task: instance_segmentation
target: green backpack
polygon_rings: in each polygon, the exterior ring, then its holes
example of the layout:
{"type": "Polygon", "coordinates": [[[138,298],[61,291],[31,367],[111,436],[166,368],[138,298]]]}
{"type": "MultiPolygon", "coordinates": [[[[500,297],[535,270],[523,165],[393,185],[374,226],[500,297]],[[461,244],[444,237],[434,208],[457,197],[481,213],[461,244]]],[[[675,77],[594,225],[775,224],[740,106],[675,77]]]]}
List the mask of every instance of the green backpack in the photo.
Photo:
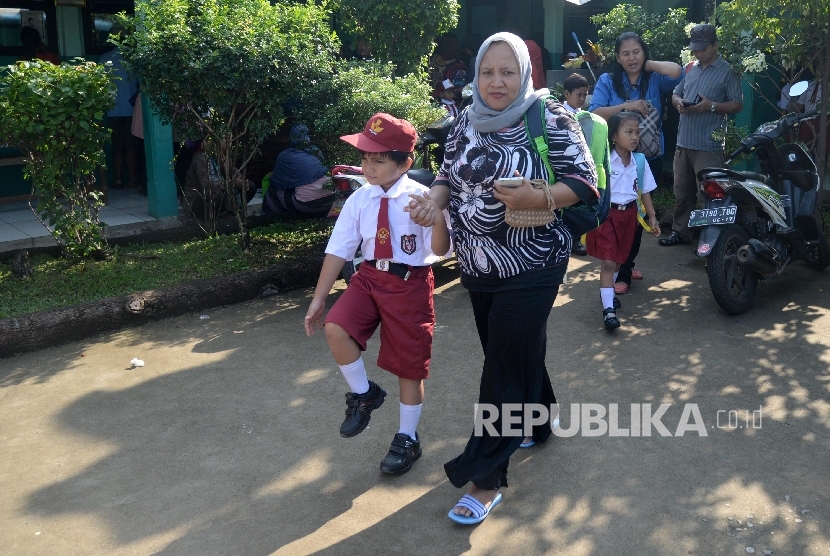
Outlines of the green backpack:
{"type": "MultiPolygon", "coordinates": [[[[607,217],[610,210],[610,191],[607,186],[610,173],[610,153],[608,139],[608,129],[606,121],[598,115],[581,110],[572,115],[580,125],[596,165],[598,179],[597,184],[599,199],[596,205],[589,205],[581,201],[574,205],[561,209],[560,216],[568,227],[574,240],[601,225],[607,217]]],[[[547,96],[536,100],[524,115],[524,122],[532,147],[541,157],[548,170],[550,183],[555,183],[555,175],[548,161],[548,141],[545,112],[545,101],[556,97],[547,96]]]]}

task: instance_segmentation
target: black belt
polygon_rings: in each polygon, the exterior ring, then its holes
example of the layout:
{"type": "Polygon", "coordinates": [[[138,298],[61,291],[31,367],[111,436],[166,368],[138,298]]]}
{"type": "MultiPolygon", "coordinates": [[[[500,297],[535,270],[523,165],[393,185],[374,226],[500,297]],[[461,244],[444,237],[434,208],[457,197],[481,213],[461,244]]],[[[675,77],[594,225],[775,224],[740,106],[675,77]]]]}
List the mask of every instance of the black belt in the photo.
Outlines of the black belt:
{"type": "Polygon", "coordinates": [[[376,268],[377,270],[390,273],[400,277],[405,280],[409,278],[412,270],[419,267],[413,267],[400,263],[391,262],[387,260],[365,260],[363,264],[368,264],[376,268]]]}
{"type": "Polygon", "coordinates": [[[611,203],[611,208],[617,210],[624,211],[631,207],[635,205],[635,201],[631,201],[630,203],[624,204],[611,203]]]}

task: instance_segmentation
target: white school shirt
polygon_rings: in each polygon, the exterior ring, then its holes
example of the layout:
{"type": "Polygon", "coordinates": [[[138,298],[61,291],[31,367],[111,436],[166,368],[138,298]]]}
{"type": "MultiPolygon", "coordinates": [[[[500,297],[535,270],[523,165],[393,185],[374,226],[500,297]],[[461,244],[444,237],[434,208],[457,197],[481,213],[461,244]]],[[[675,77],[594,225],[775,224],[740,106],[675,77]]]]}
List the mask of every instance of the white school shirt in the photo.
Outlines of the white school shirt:
{"type": "MultiPolygon", "coordinates": [[[[638,188],[637,179],[637,168],[633,153],[628,166],[624,166],[622,161],[616,150],[612,150],[610,157],[610,165],[611,175],[610,180],[611,202],[618,204],[626,204],[637,199],[638,188]]],[[[645,161],[644,176],[644,186],[641,192],[648,193],[655,189],[657,185],[651,172],[647,161],[645,161]]]]}
{"type": "Polygon", "coordinates": [[[821,84],[817,79],[816,81],[811,82],[807,90],[798,98],[797,103],[798,104],[804,105],[804,113],[818,109],[820,105],[822,97],[821,88],[821,84]]]}
{"type": "MultiPolygon", "coordinates": [[[[386,192],[378,185],[366,184],[356,191],[347,199],[337,220],[325,252],[348,260],[352,258],[359,245],[366,260],[375,260],[375,238],[377,230],[377,218],[382,197],[388,197],[390,233],[392,240],[393,262],[415,266],[427,266],[452,252],[452,244],[448,253],[434,254],[431,248],[432,227],[424,227],[412,221],[408,212],[403,211],[410,201],[409,193],[421,195],[430,189],[404,175],[386,192]]],[[[443,210],[444,217],[449,226],[449,214],[443,210]]]]}

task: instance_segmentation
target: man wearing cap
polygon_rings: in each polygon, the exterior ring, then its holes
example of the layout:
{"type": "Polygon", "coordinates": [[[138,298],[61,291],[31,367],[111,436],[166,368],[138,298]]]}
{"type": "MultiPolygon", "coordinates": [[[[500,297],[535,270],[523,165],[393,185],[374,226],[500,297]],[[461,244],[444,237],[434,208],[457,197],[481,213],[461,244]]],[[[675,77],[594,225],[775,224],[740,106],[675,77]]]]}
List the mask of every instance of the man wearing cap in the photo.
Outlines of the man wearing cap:
{"type": "Polygon", "coordinates": [[[703,24],[694,27],[690,34],[690,48],[697,61],[687,66],[685,78],[675,88],[672,97],[672,103],[681,114],[674,163],[674,194],[676,199],[673,217],[673,230],[671,234],[659,240],[659,245],[668,246],[690,243],[691,231],[688,225],[690,213],[695,207],[699,194],[696,173],[705,167],[723,167],[725,133],[728,115],[740,112],[743,107],[743,98],[740,80],[729,64],[719,55],[716,30],[713,25],[703,24]]]}

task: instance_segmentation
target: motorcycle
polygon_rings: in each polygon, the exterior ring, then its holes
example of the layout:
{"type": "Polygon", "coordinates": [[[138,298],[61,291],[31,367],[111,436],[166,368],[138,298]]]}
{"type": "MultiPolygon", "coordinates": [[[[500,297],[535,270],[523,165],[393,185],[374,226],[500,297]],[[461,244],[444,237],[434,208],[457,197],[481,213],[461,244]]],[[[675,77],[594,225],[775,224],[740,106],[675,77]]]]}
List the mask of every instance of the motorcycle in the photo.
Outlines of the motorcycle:
{"type": "MultiPolygon", "coordinates": [[[[705,200],[705,209],[691,211],[689,227],[702,227],[696,252],[698,256],[707,258],[707,273],[710,286],[716,301],[727,313],[735,315],[746,312],[754,301],[759,280],[782,273],[792,261],[800,259],[813,268],[823,271],[830,263],[830,247],[822,232],[822,224],[817,201],[821,185],[818,170],[815,163],[801,144],[787,141],[786,136],[791,131],[796,131],[800,123],[818,117],[815,112],[804,114],[794,113],[761,125],[755,132],[742,140],[739,148],[728,156],[725,167],[742,154],[753,152],[759,163],[761,173],[720,168],[706,168],[697,173],[697,178],[705,200]]],[[[797,83],[790,91],[797,91],[797,83]]]]}
{"type": "MultiPolygon", "coordinates": [[[[407,173],[408,177],[428,187],[432,184],[435,178],[432,168],[431,160],[443,161],[443,148],[454,119],[449,116],[443,116],[428,126],[424,133],[420,135],[416,147],[416,160],[418,168],[410,169],[407,173]]],[[[355,191],[368,183],[360,167],[343,165],[338,165],[333,167],[330,173],[332,178],[333,187],[339,199],[333,204],[328,216],[336,218],[339,214],[347,198],[355,191]]],[[[341,272],[341,277],[348,283],[364,259],[360,247],[351,259],[346,261],[341,272]]]]}

